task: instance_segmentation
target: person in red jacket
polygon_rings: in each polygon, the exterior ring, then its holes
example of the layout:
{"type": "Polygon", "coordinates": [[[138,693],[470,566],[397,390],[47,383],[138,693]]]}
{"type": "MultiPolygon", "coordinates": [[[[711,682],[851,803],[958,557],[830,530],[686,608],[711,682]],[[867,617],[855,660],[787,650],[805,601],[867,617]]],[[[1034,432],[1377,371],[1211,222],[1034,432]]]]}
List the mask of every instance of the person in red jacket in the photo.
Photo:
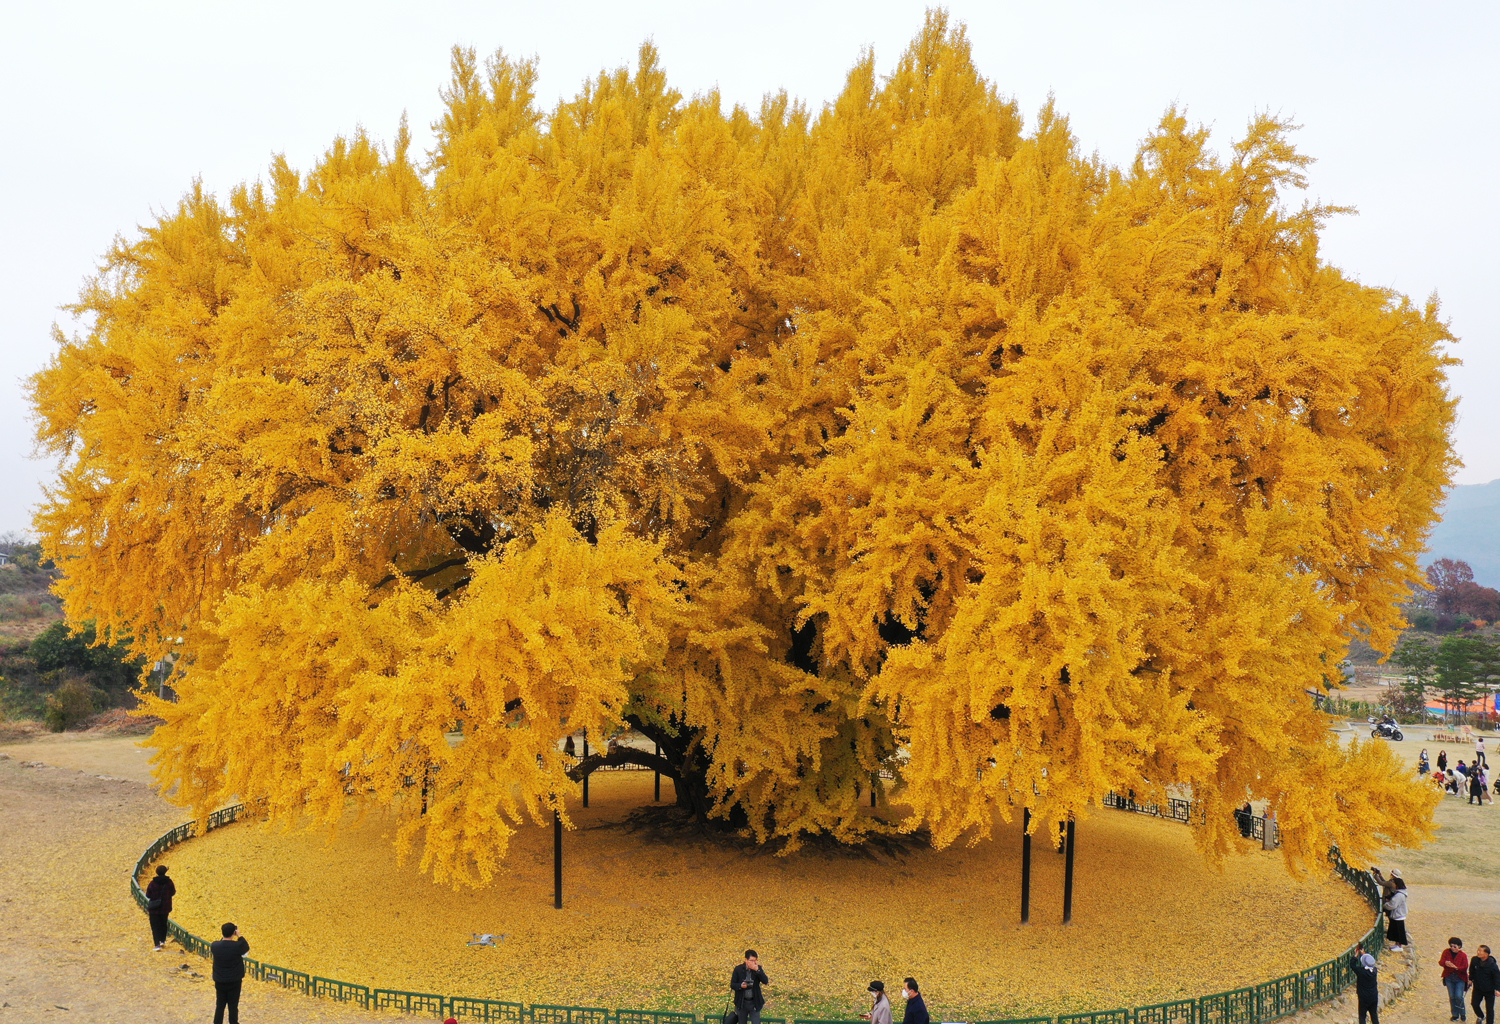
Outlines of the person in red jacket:
{"type": "Polygon", "coordinates": [[[1469,959],[1462,949],[1462,940],[1457,937],[1450,937],[1447,948],[1440,954],[1439,965],[1442,969],[1442,983],[1448,991],[1453,1021],[1466,1021],[1466,1009],[1464,996],[1469,984],[1468,975],[1469,959]]]}

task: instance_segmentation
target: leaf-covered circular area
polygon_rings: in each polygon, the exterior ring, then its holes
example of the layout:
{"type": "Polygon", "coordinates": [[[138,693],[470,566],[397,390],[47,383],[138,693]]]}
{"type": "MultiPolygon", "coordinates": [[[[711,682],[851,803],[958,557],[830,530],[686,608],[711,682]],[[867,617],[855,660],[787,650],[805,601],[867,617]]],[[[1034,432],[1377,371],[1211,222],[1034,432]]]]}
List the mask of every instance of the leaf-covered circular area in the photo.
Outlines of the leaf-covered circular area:
{"type": "Polygon", "coordinates": [[[1063,862],[1040,829],[1033,842],[1032,924],[1019,926],[1020,827],[999,825],[993,842],[877,859],[803,851],[783,858],[710,843],[654,843],[622,827],[627,813],[652,799],[650,774],[594,778],[590,809],[573,811],[577,829],[564,835],[565,908],[552,909],[552,829],[523,827],[513,839],[513,851],[489,886],[461,891],[435,884],[411,863],[398,866],[391,838],[397,821],[379,812],[350,823],[331,842],[321,830],[299,832],[255,822],[230,825],[172,850],[168,858],[179,888],[174,919],[197,935],[213,935],[224,919],[238,923],[261,961],[374,987],[545,1003],[710,1012],[722,1004],[730,970],[747,947],[756,947],[771,978],[767,1015],[832,1017],[867,1009],[864,988],[875,977],[895,992],[906,975],[917,976],[935,1019],[992,1019],[1147,1004],[1245,986],[1319,963],[1341,952],[1370,925],[1368,906],[1337,879],[1298,882],[1272,852],[1232,858],[1216,873],[1195,849],[1188,827],[1122,812],[1100,811],[1079,822],[1073,926],[1061,927],[1063,862]],[[504,936],[494,948],[467,946],[474,932],[504,936]]]}

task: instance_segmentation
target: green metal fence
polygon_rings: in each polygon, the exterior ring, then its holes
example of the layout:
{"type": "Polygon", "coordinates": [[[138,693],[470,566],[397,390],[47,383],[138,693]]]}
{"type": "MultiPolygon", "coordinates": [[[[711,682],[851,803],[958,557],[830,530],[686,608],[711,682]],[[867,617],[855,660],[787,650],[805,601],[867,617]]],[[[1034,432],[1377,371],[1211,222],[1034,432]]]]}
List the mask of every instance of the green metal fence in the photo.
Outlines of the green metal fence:
{"type": "Polygon", "coordinates": [[[373,989],[372,994],[374,1008],[393,1009],[409,1012],[425,1012],[443,1016],[447,1003],[447,998],[439,994],[411,992],[400,990],[373,989]]]}
{"type": "Polygon", "coordinates": [[[1135,1024],[1197,1024],[1198,1001],[1191,999],[1151,1005],[1137,1008],[1134,1012],[1135,1024]]]}
{"type": "Polygon", "coordinates": [[[371,992],[368,987],[314,976],[311,980],[311,995],[331,999],[336,1001],[353,1003],[362,1007],[369,1007],[371,1003],[371,992]]]}
{"type": "Polygon", "coordinates": [[[611,1024],[612,1012],[605,1008],[534,1004],[528,1009],[530,1024],[611,1024]]]}
{"type": "MultiPolygon", "coordinates": [[[[378,989],[311,975],[246,957],[246,976],[304,993],[374,1009],[390,1008],[407,1012],[502,1024],[697,1024],[699,1018],[693,1013],[520,1003],[474,997],[378,989]]],[[[1352,947],[1341,956],[1305,970],[1253,986],[1191,999],[1140,1007],[1046,1017],[975,1021],[971,1024],[1266,1024],[1333,998],[1353,984],[1352,947]]],[[[1384,949],[1384,935],[1380,925],[1380,891],[1368,873],[1350,868],[1334,849],[1329,854],[1333,869],[1369,903],[1375,914],[1374,925],[1361,941],[1366,951],[1377,955],[1384,949]]],[[[195,823],[189,822],[161,835],[140,857],[131,876],[131,894],[143,911],[147,900],[138,879],[162,852],[198,834],[195,823]]],[[[1192,810],[1177,800],[1166,814],[1159,808],[1116,799],[1110,806],[1180,820],[1191,820],[1192,810]]],[[[175,922],[169,922],[169,932],[187,951],[209,957],[209,942],[188,932],[175,922]]],[[[208,819],[209,830],[236,821],[247,811],[243,804],[213,812],[208,819]]],[[[762,1016],[761,1024],[856,1024],[850,1021],[762,1016]]],[[[718,1012],[702,1015],[702,1024],[720,1024],[718,1012]]]]}
{"type": "Polygon", "coordinates": [[[448,1014],[454,1018],[475,1020],[487,1022],[505,1022],[505,1024],[523,1024],[525,1017],[525,1007],[521,1003],[466,997],[449,997],[448,1006],[448,1014]]]}
{"type": "Polygon", "coordinates": [[[1057,1024],[1131,1024],[1131,1011],[1127,1009],[1111,1010],[1077,1014],[1061,1015],[1057,1017],[1057,1024]]]}

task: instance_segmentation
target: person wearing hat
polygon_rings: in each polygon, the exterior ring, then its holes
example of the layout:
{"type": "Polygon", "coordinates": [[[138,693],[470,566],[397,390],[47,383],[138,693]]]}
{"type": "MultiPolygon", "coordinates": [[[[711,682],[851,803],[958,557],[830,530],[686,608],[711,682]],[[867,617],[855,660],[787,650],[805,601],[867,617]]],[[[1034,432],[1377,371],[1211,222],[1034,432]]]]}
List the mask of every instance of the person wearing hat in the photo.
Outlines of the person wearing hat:
{"type": "Polygon", "coordinates": [[[1363,946],[1360,942],[1355,947],[1353,956],[1350,963],[1356,977],[1356,989],[1359,1024],[1366,1024],[1367,1015],[1370,1024],[1379,1024],[1378,1006],[1379,1000],[1378,977],[1378,964],[1374,957],[1365,951],[1363,946]]]}
{"type": "Polygon", "coordinates": [[[1378,867],[1372,867],[1371,872],[1375,879],[1381,886],[1381,897],[1382,901],[1388,900],[1397,890],[1396,880],[1403,878],[1399,869],[1391,869],[1389,877],[1384,876],[1378,867]]]}
{"type": "Polygon", "coordinates": [[[154,951],[164,951],[168,930],[168,920],[173,908],[172,900],[175,893],[175,883],[167,876],[168,866],[158,865],[155,870],[155,876],[148,884],[145,890],[146,905],[152,936],[154,951]]]}
{"type": "Polygon", "coordinates": [[[860,1014],[861,1019],[869,1021],[873,1024],[892,1024],[891,1007],[884,990],[884,983],[878,979],[869,983],[867,991],[873,995],[873,1003],[872,1010],[868,1013],[860,1014]]]}
{"type": "Polygon", "coordinates": [[[1406,886],[1399,873],[1393,872],[1392,879],[1396,890],[1389,898],[1382,901],[1387,917],[1388,924],[1386,936],[1392,951],[1400,952],[1409,942],[1406,929],[1407,907],[1408,909],[1406,886]]]}

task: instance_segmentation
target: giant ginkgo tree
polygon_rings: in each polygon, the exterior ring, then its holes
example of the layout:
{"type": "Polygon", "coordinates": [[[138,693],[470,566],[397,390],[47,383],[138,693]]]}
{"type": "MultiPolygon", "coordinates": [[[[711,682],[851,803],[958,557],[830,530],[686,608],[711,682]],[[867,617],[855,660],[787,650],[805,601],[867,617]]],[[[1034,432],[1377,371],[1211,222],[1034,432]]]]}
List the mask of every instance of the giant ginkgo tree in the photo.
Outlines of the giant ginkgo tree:
{"type": "Polygon", "coordinates": [[[648,45],[634,70],[603,74],[547,114],[534,104],[535,65],[456,49],[433,153],[414,161],[404,124],[390,146],[342,138],[305,174],[281,162],[222,201],[195,187],[176,209],[115,247],[76,305],[86,324],[30,382],[40,441],[63,465],[37,521],[69,614],[153,657],[177,653],[176,702],[151,699],[158,779],[200,814],[234,794],[284,814],[338,821],[352,798],[392,806],[434,877],[462,883],[489,879],[516,826],[566,811],[582,769],[559,750],[564,735],[634,728],[661,746],[598,755],[654,767],[676,781],[681,806],[770,842],[823,832],[853,842],[873,828],[928,829],[937,844],[976,838],[1028,807],[1040,823],[1083,814],[1111,791],[1192,794],[1207,856],[1234,848],[1232,808],[1252,796],[1276,808],[1292,864],[1318,862],[1332,841],[1353,861],[1429,836],[1433,800],[1381,744],[1341,745],[1307,692],[1331,685],[1352,636],[1389,648],[1453,459],[1440,311],[1356,282],[1318,258],[1319,227],[1334,209],[1291,204],[1304,165],[1283,122],[1260,116],[1222,157],[1173,109],[1122,169],[1086,156],[1050,105],[1031,124],[974,69],[965,33],[936,12],[888,77],[863,56],[836,101],[818,114],[774,93],[754,112],[672,92],[648,45]],[[862,811],[860,793],[880,771],[898,800],[885,818],[862,811]]]}

